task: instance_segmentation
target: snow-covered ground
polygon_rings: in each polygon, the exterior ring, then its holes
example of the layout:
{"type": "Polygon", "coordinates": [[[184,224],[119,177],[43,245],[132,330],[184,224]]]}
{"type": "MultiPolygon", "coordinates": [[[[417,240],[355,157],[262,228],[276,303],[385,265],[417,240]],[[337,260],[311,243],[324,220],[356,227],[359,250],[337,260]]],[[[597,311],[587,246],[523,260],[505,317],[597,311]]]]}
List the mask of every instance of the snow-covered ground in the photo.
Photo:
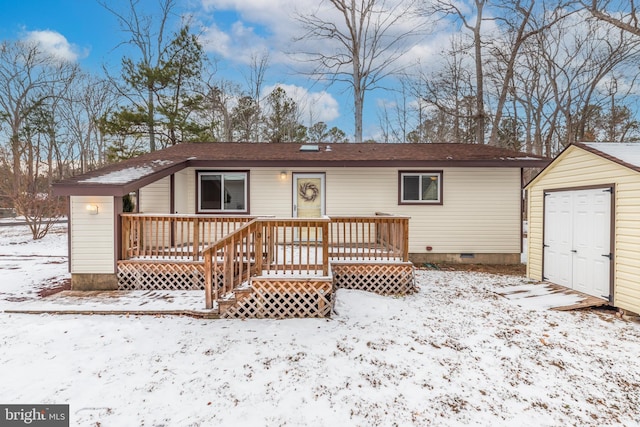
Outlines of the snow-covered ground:
{"type": "MultiPolygon", "coordinates": [[[[356,291],[338,290],[335,315],[331,319],[263,320],[204,320],[178,316],[40,315],[0,313],[0,403],[69,403],[72,426],[378,426],[481,425],[485,426],[640,425],[640,324],[621,320],[608,311],[555,312],[502,297],[511,287],[532,287],[524,278],[475,273],[417,270],[418,293],[402,298],[383,297],[356,291]]],[[[67,278],[65,225],[60,225],[42,241],[31,242],[25,228],[0,227],[0,311],[38,300],[37,291],[67,278]]]]}

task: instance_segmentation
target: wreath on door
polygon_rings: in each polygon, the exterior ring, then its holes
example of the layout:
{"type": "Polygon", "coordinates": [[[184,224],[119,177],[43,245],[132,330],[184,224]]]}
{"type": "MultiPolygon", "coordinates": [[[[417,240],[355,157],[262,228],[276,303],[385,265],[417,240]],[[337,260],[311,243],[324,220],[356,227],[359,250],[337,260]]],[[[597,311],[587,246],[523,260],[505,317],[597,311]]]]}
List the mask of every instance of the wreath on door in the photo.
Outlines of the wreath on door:
{"type": "Polygon", "coordinates": [[[299,188],[299,194],[302,199],[308,202],[312,202],[315,201],[319,193],[318,187],[312,183],[308,182],[300,185],[299,188]]]}

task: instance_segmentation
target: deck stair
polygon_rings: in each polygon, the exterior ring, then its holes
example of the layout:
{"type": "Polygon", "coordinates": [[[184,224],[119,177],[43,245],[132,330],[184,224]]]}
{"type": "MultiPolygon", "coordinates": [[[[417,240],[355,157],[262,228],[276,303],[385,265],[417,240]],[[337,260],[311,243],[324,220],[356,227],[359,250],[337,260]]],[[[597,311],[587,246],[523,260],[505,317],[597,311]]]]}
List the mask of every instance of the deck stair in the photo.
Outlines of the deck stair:
{"type": "Polygon", "coordinates": [[[333,308],[336,288],[357,289],[385,295],[404,295],[415,290],[413,264],[408,261],[408,218],[383,214],[367,217],[279,218],[268,217],[233,219],[228,226],[224,218],[213,219],[209,218],[124,214],[122,259],[118,261],[118,282],[123,290],[176,288],[186,290],[203,289],[205,296],[205,308],[224,318],[262,318],[329,317],[333,308]]]}
{"type": "Polygon", "coordinates": [[[251,278],[249,287],[234,289],[232,293],[217,300],[220,318],[289,318],[312,317],[329,317],[333,308],[333,277],[312,277],[304,278],[264,277],[251,278]]]}

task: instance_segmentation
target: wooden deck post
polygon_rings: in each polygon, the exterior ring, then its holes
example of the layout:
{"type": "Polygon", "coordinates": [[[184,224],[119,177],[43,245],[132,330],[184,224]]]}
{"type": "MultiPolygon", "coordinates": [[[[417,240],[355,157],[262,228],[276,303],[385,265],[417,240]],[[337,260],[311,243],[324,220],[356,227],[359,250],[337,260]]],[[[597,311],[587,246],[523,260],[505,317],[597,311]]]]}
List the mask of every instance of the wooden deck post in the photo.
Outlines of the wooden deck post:
{"type": "Polygon", "coordinates": [[[260,223],[260,229],[256,231],[255,236],[255,270],[259,275],[262,271],[263,267],[263,253],[264,249],[263,244],[264,244],[263,237],[263,227],[260,223]]]}
{"type": "Polygon", "coordinates": [[[199,219],[196,217],[193,222],[193,260],[198,262],[199,258],[200,246],[199,219]]]}
{"type": "Polygon", "coordinates": [[[402,221],[402,228],[403,230],[401,242],[402,242],[403,246],[402,254],[404,263],[409,261],[409,222],[408,218],[404,218],[402,221]]]}
{"type": "Polygon", "coordinates": [[[213,276],[212,267],[212,258],[211,251],[207,251],[204,255],[204,263],[205,285],[205,305],[207,309],[212,309],[212,280],[213,276]]]}
{"type": "Polygon", "coordinates": [[[131,241],[131,217],[121,216],[122,232],[122,245],[121,260],[128,260],[129,258],[128,254],[131,241]]]}
{"type": "Polygon", "coordinates": [[[328,268],[329,266],[329,222],[323,222],[322,225],[322,266],[323,276],[328,276],[329,272],[328,268]]]}
{"type": "Polygon", "coordinates": [[[144,218],[140,217],[136,218],[135,227],[135,232],[137,236],[137,247],[134,253],[135,257],[143,256],[147,255],[144,249],[146,244],[145,231],[146,233],[144,218]]]}
{"type": "Polygon", "coordinates": [[[274,241],[274,228],[272,224],[269,224],[267,228],[267,242],[266,246],[267,250],[267,255],[266,259],[268,270],[270,267],[274,261],[275,244],[274,241]]]}
{"type": "Polygon", "coordinates": [[[223,269],[224,273],[223,278],[223,295],[227,293],[232,291],[233,287],[234,273],[234,265],[235,253],[234,249],[236,245],[235,238],[234,238],[225,246],[224,253],[223,269]]]}

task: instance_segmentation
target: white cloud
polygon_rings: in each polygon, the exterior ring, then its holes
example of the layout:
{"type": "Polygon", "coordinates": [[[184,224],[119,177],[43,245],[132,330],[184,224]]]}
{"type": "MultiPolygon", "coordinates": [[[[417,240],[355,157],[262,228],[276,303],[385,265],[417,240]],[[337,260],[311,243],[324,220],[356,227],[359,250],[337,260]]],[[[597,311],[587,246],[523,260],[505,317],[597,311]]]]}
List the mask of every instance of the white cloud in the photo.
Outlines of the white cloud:
{"type": "Polygon", "coordinates": [[[293,99],[301,110],[301,122],[308,126],[319,121],[328,122],[340,117],[338,101],[332,95],[325,91],[315,92],[311,92],[305,88],[299,86],[288,84],[276,84],[264,88],[264,94],[267,95],[277,87],[284,89],[288,96],[293,99]]]}
{"type": "MultiPolygon", "coordinates": [[[[345,19],[338,10],[327,2],[319,2],[315,0],[201,0],[206,15],[215,17],[216,12],[234,12],[237,16],[237,21],[226,31],[234,47],[227,51],[231,55],[224,58],[246,63],[250,55],[244,55],[243,49],[250,47],[252,51],[263,51],[268,48],[272,52],[271,59],[274,64],[281,63],[298,68],[302,65],[291,56],[286,54],[298,50],[312,52],[320,52],[326,50],[335,41],[310,39],[294,42],[295,38],[300,37],[304,32],[302,25],[295,17],[313,12],[322,19],[342,25],[345,19]]],[[[401,2],[401,0],[387,0],[386,5],[387,9],[391,9],[401,2]]],[[[401,32],[407,30],[402,26],[409,23],[404,20],[399,20],[396,30],[401,32]]],[[[206,43],[205,47],[211,51],[216,51],[213,44],[206,43]]]]}
{"type": "Polygon", "coordinates": [[[57,32],[49,30],[44,30],[40,31],[29,31],[24,38],[25,40],[36,44],[46,53],[54,56],[63,60],[75,62],[80,56],[75,46],[68,42],[68,40],[61,34],[57,32]]]}
{"type": "Polygon", "coordinates": [[[285,27],[288,25],[282,25],[289,19],[289,15],[297,10],[312,10],[318,7],[318,3],[316,0],[202,0],[203,7],[208,11],[225,10],[234,10],[238,12],[242,19],[252,22],[268,25],[276,29],[279,27],[285,27]]]}
{"type": "Polygon", "coordinates": [[[230,56],[232,40],[230,36],[216,26],[212,25],[204,29],[203,33],[200,37],[200,40],[205,50],[226,57],[230,56]]]}

